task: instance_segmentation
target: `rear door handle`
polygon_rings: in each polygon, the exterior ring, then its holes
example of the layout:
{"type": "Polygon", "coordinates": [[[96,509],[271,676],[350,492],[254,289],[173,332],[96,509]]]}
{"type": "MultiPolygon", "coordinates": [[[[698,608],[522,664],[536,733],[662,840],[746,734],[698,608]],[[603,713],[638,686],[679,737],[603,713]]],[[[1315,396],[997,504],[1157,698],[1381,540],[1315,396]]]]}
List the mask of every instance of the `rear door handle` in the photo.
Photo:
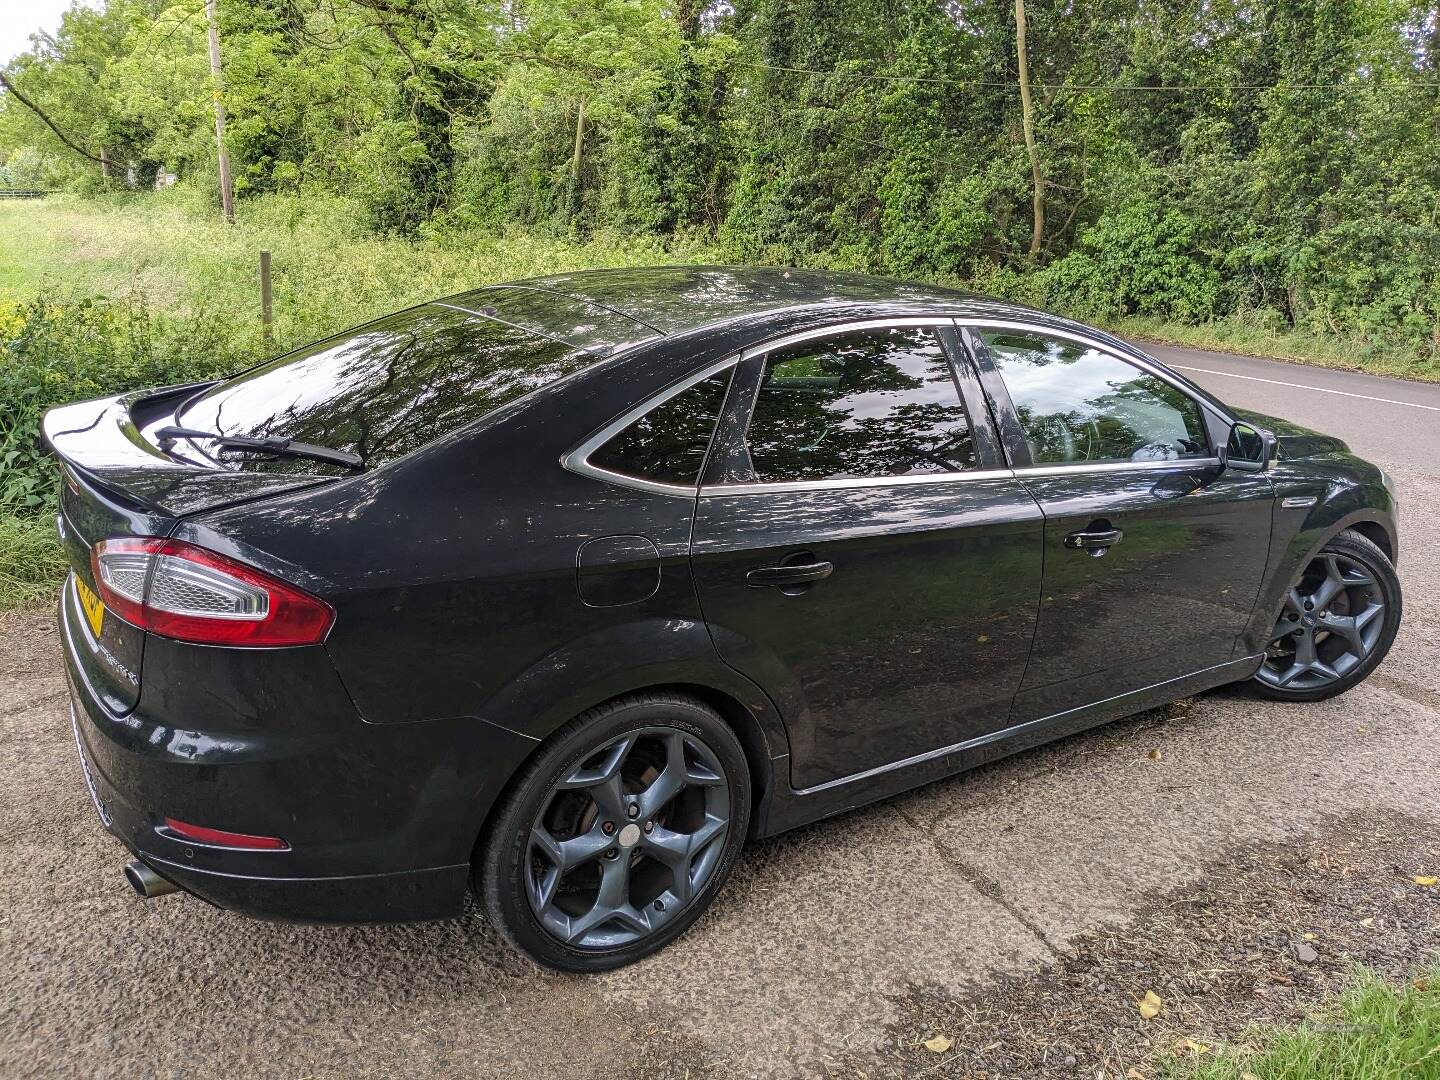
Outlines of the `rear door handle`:
{"type": "Polygon", "coordinates": [[[805,584],[828,578],[833,572],[834,564],[825,560],[811,563],[773,566],[754,569],[748,572],[746,576],[747,583],[752,587],[778,587],[805,584]]]}
{"type": "Polygon", "coordinates": [[[1077,531],[1064,537],[1063,544],[1067,548],[1095,553],[1101,553],[1123,540],[1124,534],[1119,528],[1091,531],[1077,531]]]}

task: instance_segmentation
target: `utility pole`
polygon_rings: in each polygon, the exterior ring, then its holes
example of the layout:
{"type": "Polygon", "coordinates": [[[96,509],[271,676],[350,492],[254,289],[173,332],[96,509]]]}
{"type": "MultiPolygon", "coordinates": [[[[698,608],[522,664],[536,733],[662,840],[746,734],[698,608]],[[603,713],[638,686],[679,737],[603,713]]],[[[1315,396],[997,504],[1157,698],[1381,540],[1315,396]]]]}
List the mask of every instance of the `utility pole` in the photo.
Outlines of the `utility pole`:
{"type": "Polygon", "coordinates": [[[1033,108],[1030,85],[1026,39],[1027,24],[1024,4],[1024,0],[1015,0],[1016,37],[1019,81],[1022,109],[1022,127],[1032,175],[1032,235],[1029,250],[1029,257],[1032,262],[1038,257],[1043,237],[1045,217],[1044,180],[1034,133],[1033,108]]]}
{"type": "Polygon", "coordinates": [[[233,186],[228,155],[224,142],[226,115],[221,92],[222,80],[219,39],[216,11],[216,0],[206,0],[207,28],[210,67],[213,83],[213,93],[219,174],[223,214],[227,223],[234,224],[233,186]]]}

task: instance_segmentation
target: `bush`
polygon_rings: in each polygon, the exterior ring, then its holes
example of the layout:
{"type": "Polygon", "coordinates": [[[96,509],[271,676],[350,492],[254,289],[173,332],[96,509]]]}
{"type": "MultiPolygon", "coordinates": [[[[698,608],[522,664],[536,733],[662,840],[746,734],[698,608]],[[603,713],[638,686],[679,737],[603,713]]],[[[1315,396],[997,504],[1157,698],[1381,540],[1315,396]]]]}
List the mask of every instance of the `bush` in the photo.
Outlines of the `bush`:
{"type": "Polygon", "coordinates": [[[0,316],[0,516],[45,514],[53,504],[54,480],[39,434],[40,417],[51,406],[151,386],[203,379],[244,365],[244,357],[235,353],[216,327],[217,322],[199,313],[180,318],[153,314],[132,297],[120,299],[44,294],[0,316]]]}

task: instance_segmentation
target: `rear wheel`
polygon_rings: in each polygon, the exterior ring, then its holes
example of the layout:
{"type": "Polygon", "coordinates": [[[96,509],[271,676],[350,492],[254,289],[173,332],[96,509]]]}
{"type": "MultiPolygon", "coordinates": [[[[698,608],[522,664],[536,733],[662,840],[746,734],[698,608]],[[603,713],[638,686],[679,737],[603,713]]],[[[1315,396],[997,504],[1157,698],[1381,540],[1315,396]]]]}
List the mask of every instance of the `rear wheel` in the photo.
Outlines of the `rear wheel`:
{"type": "Polygon", "coordinates": [[[682,695],[654,694],[628,697],[580,716],[558,732],[518,779],[489,830],[472,881],[489,919],[512,945],[547,967],[580,972],[606,970],[639,960],[677,938],[711,902],[731,870],[744,839],[750,811],[749,775],[741,746],[725,721],[701,702],[682,695]]]}
{"type": "Polygon", "coordinates": [[[1346,530],[1332,539],[1310,560],[1287,592],[1268,644],[1265,659],[1252,684],[1261,695],[1283,700],[1317,701],[1346,691],[1368,676],[1386,655],[1398,629],[1402,610],[1399,579],[1385,554],[1365,536],[1346,530]]]}

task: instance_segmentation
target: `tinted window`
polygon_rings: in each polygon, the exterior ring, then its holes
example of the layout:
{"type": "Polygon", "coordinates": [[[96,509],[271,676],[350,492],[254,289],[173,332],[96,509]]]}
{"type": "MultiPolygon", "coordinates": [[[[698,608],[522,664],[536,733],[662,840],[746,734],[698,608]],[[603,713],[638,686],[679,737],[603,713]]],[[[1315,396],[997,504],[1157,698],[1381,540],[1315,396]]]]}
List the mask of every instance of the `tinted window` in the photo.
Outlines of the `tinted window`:
{"type": "MultiPolygon", "coordinates": [[[[235,435],[278,435],[355,452],[372,465],[403,455],[535,389],[596,361],[593,354],[495,321],[444,308],[428,306],[394,315],[280,358],[218,385],[184,409],[180,420],[186,426],[235,435]]],[[[236,458],[242,467],[312,471],[326,469],[309,461],[236,458]]]]}
{"type": "Polygon", "coordinates": [[[620,432],[589,457],[591,464],[610,471],[647,480],[688,486],[696,484],[722,407],[732,370],[727,368],[655,407],[620,432]]]}
{"type": "Polygon", "coordinates": [[[761,482],[877,477],[947,472],[973,467],[975,455],[969,427],[945,354],[933,329],[898,327],[855,332],[811,342],[768,356],[748,434],[748,446],[755,474],[761,482]]]}
{"type": "Polygon", "coordinates": [[[981,333],[1005,381],[1036,463],[1097,462],[1160,460],[1208,456],[1208,445],[1199,404],[1174,386],[1117,357],[1083,345],[1038,334],[1007,331],[988,331],[981,333]]]}

